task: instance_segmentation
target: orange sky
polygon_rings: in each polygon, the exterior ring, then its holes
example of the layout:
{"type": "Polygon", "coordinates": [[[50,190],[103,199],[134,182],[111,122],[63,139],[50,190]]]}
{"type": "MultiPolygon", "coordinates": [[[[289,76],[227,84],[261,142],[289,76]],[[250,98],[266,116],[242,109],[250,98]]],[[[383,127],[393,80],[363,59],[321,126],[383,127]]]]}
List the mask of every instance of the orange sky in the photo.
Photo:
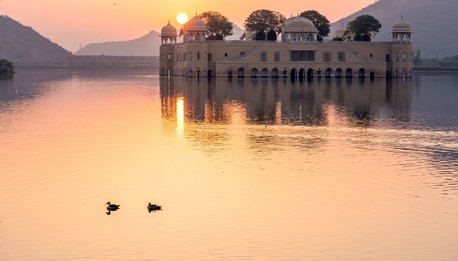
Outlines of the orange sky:
{"type": "Polygon", "coordinates": [[[252,11],[259,9],[268,9],[281,12],[288,17],[306,10],[314,9],[319,11],[333,21],[350,14],[374,2],[376,0],[307,0],[291,1],[265,0],[261,1],[243,0],[222,1],[216,0],[167,0],[163,1],[151,0],[67,0],[63,1],[51,0],[0,0],[0,14],[9,16],[25,25],[32,27],[46,37],[51,39],[70,51],[76,51],[80,44],[84,45],[89,43],[119,40],[128,40],[140,37],[152,30],[158,30],[170,20],[173,24],[177,24],[175,17],[180,12],[191,14],[212,10],[220,12],[227,16],[230,20],[240,26],[252,11]]]}

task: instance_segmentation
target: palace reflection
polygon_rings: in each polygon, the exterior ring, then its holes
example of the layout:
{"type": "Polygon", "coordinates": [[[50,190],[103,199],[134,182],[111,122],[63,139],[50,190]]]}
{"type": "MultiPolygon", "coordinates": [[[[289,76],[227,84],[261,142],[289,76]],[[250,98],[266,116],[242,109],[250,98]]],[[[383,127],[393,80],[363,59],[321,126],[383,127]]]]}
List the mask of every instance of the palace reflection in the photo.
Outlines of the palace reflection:
{"type": "Polygon", "coordinates": [[[160,88],[163,118],[172,119],[177,118],[177,105],[182,106],[184,118],[188,121],[199,123],[221,123],[226,124],[235,122],[265,125],[274,125],[339,126],[370,126],[380,124],[396,126],[403,122],[408,122],[411,106],[412,80],[385,81],[385,79],[372,81],[356,79],[316,79],[312,81],[292,82],[287,79],[218,79],[204,80],[181,78],[161,78],[160,88]]]}

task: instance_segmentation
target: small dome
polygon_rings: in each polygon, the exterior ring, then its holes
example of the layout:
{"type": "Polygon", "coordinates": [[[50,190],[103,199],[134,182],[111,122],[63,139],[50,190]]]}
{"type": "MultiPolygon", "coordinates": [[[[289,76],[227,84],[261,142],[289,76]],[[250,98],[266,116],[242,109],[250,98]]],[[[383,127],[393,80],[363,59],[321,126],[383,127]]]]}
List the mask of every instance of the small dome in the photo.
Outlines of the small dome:
{"type": "Polygon", "coordinates": [[[336,30],[335,35],[336,38],[344,38],[344,36],[347,30],[346,28],[342,26],[342,27],[336,30]]]}
{"type": "Polygon", "coordinates": [[[394,33],[412,33],[412,28],[410,24],[402,18],[400,20],[395,23],[394,23],[392,31],[394,33]]]}
{"type": "Polygon", "coordinates": [[[313,33],[317,33],[318,31],[316,28],[310,20],[306,18],[298,16],[299,17],[294,17],[287,19],[284,23],[282,27],[282,31],[283,33],[294,32],[302,32],[313,33]]]}
{"type": "Polygon", "coordinates": [[[206,31],[208,30],[207,25],[204,20],[196,16],[197,17],[195,17],[189,21],[184,25],[184,29],[187,31],[206,31]]]}
{"type": "Polygon", "coordinates": [[[176,28],[172,25],[171,26],[170,21],[168,24],[161,29],[161,36],[164,37],[173,37],[177,36],[177,32],[176,28]]]}

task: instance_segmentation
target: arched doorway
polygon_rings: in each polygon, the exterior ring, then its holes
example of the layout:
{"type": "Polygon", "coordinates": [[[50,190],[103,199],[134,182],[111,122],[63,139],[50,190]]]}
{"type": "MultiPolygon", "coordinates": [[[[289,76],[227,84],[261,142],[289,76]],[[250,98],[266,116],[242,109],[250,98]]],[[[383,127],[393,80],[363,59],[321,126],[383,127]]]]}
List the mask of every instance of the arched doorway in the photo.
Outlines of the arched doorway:
{"type": "Polygon", "coordinates": [[[244,78],[245,76],[245,69],[243,68],[239,68],[237,73],[237,77],[240,78],[244,78]]]}
{"type": "Polygon", "coordinates": [[[291,79],[296,79],[297,77],[297,69],[293,68],[291,71],[291,79]]]}
{"type": "Polygon", "coordinates": [[[325,71],[325,78],[332,78],[333,74],[332,76],[333,72],[331,68],[327,68],[325,71]]]}
{"type": "Polygon", "coordinates": [[[336,69],[335,74],[335,78],[342,78],[343,76],[343,70],[341,68],[337,68],[339,69],[336,69]]]}
{"type": "Polygon", "coordinates": [[[230,80],[231,79],[233,78],[233,72],[232,71],[228,71],[227,76],[230,80]]]}
{"type": "Polygon", "coordinates": [[[312,78],[314,77],[314,73],[313,69],[308,69],[307,72],[307,78],[311,79],[312,78]]]}
{"type": "Polygon", "coordinates": [[[345,77],[348,78],[353,78],[353,73],[351,68],[347,68],[349,69],[346,69],[345,73],[345,77]]]}
{"type": "Polygon", "coordinates": [[[276,68],[274,68],[271,73],[272,78],[279,78],[279,70],[276,68]]]}
{"type": "Polygon", "coordinates": [[[261,72],[261,78],[268,78],[269,76],[269,72],[267,68],[263,68],[261,72]]]}
{"type": "Polygon", "coordinates": [[[365,78],[366,76],[366,70],[363,68],[362,67],[359,71],[358,76],[359,74],[359,78],[365,78]]]}
{"type": "Polygon", "coordinates": [[[375,72],[371,71],[370,74],[370,78],[371,80],[375,79],[375,72]]]}
{"type": "Polygon", "coordinates": [[[303,68],[299,70],[299,79],[301,80],[306,78],[306,73],[305,68],[304,70],[303,68]]]}
{"type": "Polygon", "coordinates": [[[251,78],[257,78],[258,76],[258,69],[257,68],[253,68],[251,71],[251,78]]]}

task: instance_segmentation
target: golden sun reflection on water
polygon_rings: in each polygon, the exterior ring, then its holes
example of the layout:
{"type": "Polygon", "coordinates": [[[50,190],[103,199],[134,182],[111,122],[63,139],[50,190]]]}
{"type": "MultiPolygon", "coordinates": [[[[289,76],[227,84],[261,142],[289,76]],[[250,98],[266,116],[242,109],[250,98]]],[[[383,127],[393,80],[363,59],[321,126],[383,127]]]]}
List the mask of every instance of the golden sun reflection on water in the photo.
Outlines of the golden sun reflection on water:
{"type": "Polygon", "coordinates": [[[235,102],[231,102],[223,105],[223,112],[226,117],[232,125],[242,125],[247,123],[247,114],[246,107],[242,104],[235,102]]]}
{"type": "Polygon", "coordinates": [[[177,129],[176,127],[177,132],[177,136],[181,138],[184,136],[185,126],[185,114],[184,107],[185,109],[184,102],[184,98],[182,97],[178,97],[176,102],[177,118],[177,129]]]}

